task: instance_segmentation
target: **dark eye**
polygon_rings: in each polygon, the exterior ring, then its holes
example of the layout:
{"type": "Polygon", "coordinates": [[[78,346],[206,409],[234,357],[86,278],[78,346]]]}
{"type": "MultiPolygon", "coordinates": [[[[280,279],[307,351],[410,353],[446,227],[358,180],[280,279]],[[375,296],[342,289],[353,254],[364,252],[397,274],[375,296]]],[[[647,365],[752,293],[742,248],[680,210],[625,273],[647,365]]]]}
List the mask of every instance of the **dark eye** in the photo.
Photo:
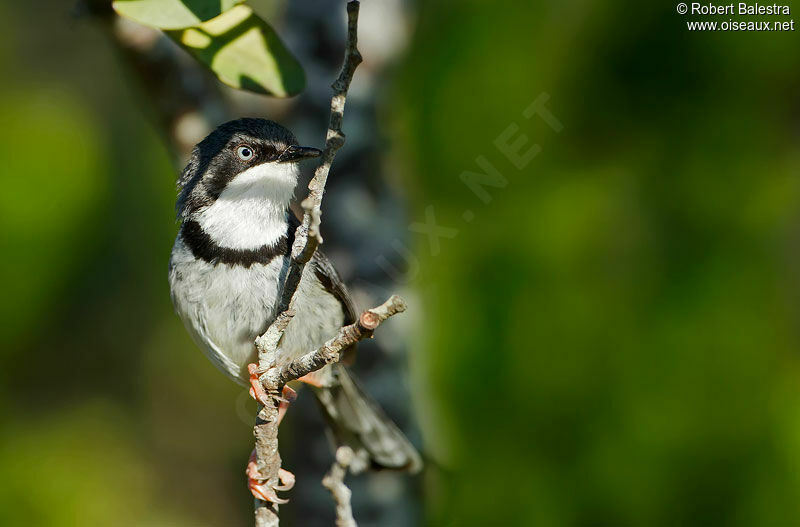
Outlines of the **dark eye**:
{"type": "Polygon", "coordinates": [[[236,152],[239,158],[244,161],[249,161],[253,159],[254,155],[254,150],[247,144],[238,146],[236,152]]]}

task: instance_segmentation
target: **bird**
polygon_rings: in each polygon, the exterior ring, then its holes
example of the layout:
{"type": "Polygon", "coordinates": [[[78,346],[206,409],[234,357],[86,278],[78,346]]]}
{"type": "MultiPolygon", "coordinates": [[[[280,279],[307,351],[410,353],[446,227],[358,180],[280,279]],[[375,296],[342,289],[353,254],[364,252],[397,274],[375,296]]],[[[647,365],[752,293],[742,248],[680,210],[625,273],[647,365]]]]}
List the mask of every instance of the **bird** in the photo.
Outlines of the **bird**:
{"type": "MultiPolygon", "coordinates": [[[[180,226],[171,252],[168,277],[173,306],[194,341],[217,368],[238,384],[255,386],[254,364],[258,361],[254,340],[266,331],[277,315],[281,285],[289,268],[294,232],[299,223],[289,207],[300,175],[300,161],[320,156],[319,148],[300,146],[293,132],[273,121],[259,118],[242,118],[221,124],[193,148],[188,163],[178,178],[176,208],[180,226]]],[[[375,402],[343,363],[330,364],[299,381],[311,386],[335,446],[350,446],[356,454],[352,472],[359,472],[367,468],[418,471],[422,468],[421,455],[375,402]]],[[[318,347],[337,334],[342,326],[356,322],[357,313],[351,295],[330,260],[318,249],[304,270],[293,301],[294,315],[279,343],[276,366],[281,366],[318,347]]],[[[255,497],[274,502],[274,489],[265,488],[251,456],[247,471],[249,488],[255,497]]],[[[344,353],[345,362],[354,356],[354,345],[344,353]]],[[[287,387],[283,395],[290,397],[295,390],[287,387]]],[[[251,388],[251,395],[258,400],[259,394],[251,388]]]]}

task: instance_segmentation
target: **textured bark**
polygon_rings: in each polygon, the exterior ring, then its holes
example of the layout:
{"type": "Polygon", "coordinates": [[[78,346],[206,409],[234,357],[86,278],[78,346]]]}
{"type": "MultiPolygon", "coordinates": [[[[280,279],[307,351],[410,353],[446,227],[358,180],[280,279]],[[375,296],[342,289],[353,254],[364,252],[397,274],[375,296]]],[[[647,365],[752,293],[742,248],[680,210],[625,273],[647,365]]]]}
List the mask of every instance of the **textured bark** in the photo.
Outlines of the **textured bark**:
{"type": "MultiPolygon", "coordinates": [[[[272,488],[280,487],[279,474],[281,466],[281,460],[278,448],[278,416],[282,386],[265,383],[265,388],[270,397],[272,404],[259,406],[254,429],[256,457],[259,473],[266,476],[267,487],[272,488]]],[[[275,364],[275,356],[279,340],[294,315],[293,311],[285,311],[279,315],[265,333],[256,340],[256,345],[259,351],[259,369],[266,371],[275,364]]],[[[282,501],[273,491],[272,502],[267,502],[258,499],[254,499],[255,523],[257,527],[274,527],[279,525],[278,506],[282,501]]]]}
{"type": "MultiPolygon", "coordinates": [[[[275,490],[289,490],[280,480],[281,460],[278,447],[278,413],[283,388],[287,383],[320,369],[326,365],[338,361],[341,357],[340,352],[358,341],[371,337],[375,329],[389,317],[406,310],[406,304],[399,296],[394,295],[382,305],[363,312],[356,323],[341,328],[338,334],[318,349],[300,357],[280,368],[274,366],[279,340],[295,313],[290,310],[282,313],[264,334],[256,340],[259,356],[259,371],[264,372],[258,377],[271,399],[271,404],[260,405],[254,429],[258,470],[267,486],[275,490]]],[[[275,526],[279,524],[278,505],[287,501],[278,497],[275,492],[271,492],[271,503],[255,499],[255,518],[257,527],[275,526]]],[[[344,483],[340,482],[336,489],[340,490],[344,483]]],[[[355,525],[354,521],[343,525],[355,525]]]]}
{"type": "Polygon", "coordinates": [[[344,446],[337,448],[336,458],[329,471],[323,479],[322,484],[330,491],[336,505],[336,527],[358,527],[352,513],[351,500],[351,491],[344,482],[347,470],[354,457],[354,452],[349,447],[344,446]]]}
{"type": "Polygon", "coordinates": [[[340,353],[355,343],[365,338],[370,338],[374,330],[384,321],[395,314],[406,311],[406,304],[399,296],[394,295],[383,304],[375,308],[363,312],[356,323],[341,328],[338,334],[318,349],[299,357],[280,369],[272,368],[262,377],[267,384],[281,387],[291,381],[318,370],[326,365],[339,361],[341,357],[340,353]]]}

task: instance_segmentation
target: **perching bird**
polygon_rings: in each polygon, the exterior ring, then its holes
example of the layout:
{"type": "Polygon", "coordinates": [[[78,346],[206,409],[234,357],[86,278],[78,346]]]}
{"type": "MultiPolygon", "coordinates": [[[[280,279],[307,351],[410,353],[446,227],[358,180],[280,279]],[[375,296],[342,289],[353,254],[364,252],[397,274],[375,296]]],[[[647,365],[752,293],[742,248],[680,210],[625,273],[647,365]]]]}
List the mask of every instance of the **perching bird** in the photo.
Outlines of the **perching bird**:
{"type": "MultiPolygon", "coordinates": [[[[179,194],[176,206],[181,226],[170,257],[169,278],[173,303],[191,336],[216,366],[234,380],[245,385],[249,379],[248,364],[258,362],[254,340],[266,330],[276,316],[279,288],[288,268],[292,242],[297,220],[288,208],[298,179],[300,160],[321,155],[318,149],[299,146],[294,134],[277,123],[262,119],[245,118],[222,124],[194,148],[190,160],[178,180],[179,194]]],[[[365,393],[343,365],[333,363],[304,380],[312,386],[336,443],[351,446],[363,462],[353,470],[367,466],[415,471],[421,468],[420,456],[403,434],[365,393]]],[[[278,366],[321,346],[343,326],[354,322],[357,314],[347,290],[330,261],[318,250],[304,271],[293,305],[296,313],[279,343],[278,366]]],[[[261,500],[272,494],[251,477],[250,489],[261,500]]]]}

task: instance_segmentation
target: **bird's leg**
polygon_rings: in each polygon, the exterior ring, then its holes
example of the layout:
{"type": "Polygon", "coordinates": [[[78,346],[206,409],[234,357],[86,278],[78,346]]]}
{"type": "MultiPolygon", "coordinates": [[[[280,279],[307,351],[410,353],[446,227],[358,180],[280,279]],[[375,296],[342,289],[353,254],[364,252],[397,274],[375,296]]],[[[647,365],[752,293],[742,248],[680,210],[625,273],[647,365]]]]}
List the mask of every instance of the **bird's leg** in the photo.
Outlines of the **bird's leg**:
{"type": "Polygon", "coordinates": [[[288,500],[277,497],[276,491],[286,491],[292,489],[295,483],[295,476],[290,472],[283,469],[279,469],[279,479],[280,485],[270,485],[262,476],[258,470],[256,456],[256,451],[254,448],[249,459],[246,471],[248,482],[248,487],[255,498],[265,501],[278,504],[286,504],[288,500]]]}

